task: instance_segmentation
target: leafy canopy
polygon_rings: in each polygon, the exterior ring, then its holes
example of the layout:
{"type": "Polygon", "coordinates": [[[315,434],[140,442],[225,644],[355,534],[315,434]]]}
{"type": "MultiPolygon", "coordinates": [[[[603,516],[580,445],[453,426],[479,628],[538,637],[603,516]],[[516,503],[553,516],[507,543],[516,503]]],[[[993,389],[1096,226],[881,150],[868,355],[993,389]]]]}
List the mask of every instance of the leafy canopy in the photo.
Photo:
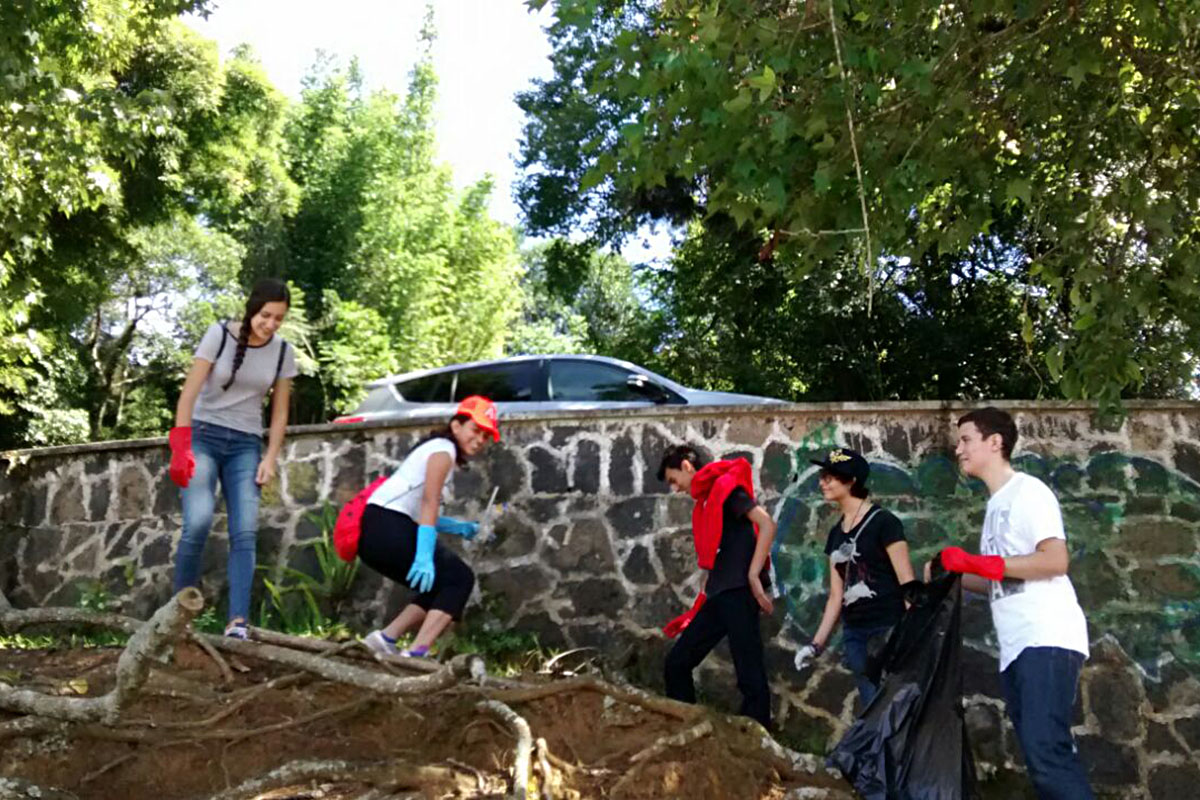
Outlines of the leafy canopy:
{"type": "Polygon", "coordinates": [[[1186,341],[1185,353],[1200,347],[1197,221],[1200,217],[1200,78],[1192,68],[1200,56],[1200,7],[1190,2],[1063,3],[1005,0],[949,5],[929,0],[805,2],[742,0],[559,0],[553,27],[555,75],[520,100],[531,116],[522,153],[528,172],[519,193],[533,228],[554,231],[578,221],[606,241],[629,231],[645,216],[727,215],[741,228],[765,232],[800,274],[853,260],[871,294],[901,265],[991,248],[1002,254],[995,269],[1022,298],[1021,336],[1065,394],[1112,402],[1144,385],[1144,372],[1181,353],[1163,341],[1186,341]]]}

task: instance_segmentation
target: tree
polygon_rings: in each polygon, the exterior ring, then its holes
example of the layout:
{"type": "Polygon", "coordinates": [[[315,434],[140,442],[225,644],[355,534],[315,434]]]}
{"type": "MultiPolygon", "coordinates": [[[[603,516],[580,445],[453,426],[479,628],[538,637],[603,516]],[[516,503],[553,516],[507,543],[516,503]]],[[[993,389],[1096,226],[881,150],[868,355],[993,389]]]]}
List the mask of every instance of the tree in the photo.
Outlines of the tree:
{"type": "Polygon", "coordinates": [[[148,0],[47,3],[17,0],[0,6],[0,424],[0,439],[12,440],[26,423],[17,402],[52,403],[56,390],[45,379],[61,360],[54,353],[55,335],[33,324],[48,291],[60,285],[64,270],[48,256],[57,245],[55,230],[86,213],[98,219],[121,215],[125,189],[119,177],[120,166],[134,163],[147,153],[156,130],[171,120],[174,100],[162,91],[127,92],[120,78],[143,46],[162,35],[164,22],[187,10],[203,13],[208,3],[197,0],[148,0]]]}
{"type": "Polygon", "coordinates": [[[397,366],[386,322],[377,311],[352,300],[343,300],[332,290],[328,290],[323,305],[326,312],[319,325],[318,355],[320,384],[322,389],[322,418],[327,419],[334,415],[351,412],[366,397],[366,384],[382,375],[396,371],[397,366]]]}
{"type": "Polygon", "coordinates": [[[157,434],[170,410],[141,415],[148,429],[131,431],[123,417],[127,390],[137,386],[145,396],[147,339],[181,331],[169,321],[183,298],[200,299],[237,286],[246,251],[237,234],[257,242],[247,221],[286,213],[294,200],[294,188],[281,169],[278,144],[284,101],[269,84],[248,52],[241,51],[222,69],[214,45],[176,21],[158,26],[156,36],[139,44],[115,78],[115,92],[134,101],[150,94],[168,105],[169,111],[143,139],[137,159],[123,159],[120,139],[102,139],[97,146],[120,186],[119,203],[51,218],[46,230],[51,248],[28,259],[31,269],[57,278],[43,284],[41,308],[30,317],[36,326],[58,332],[57,343],[75,350],[83,373],[82,390],[61,399],[87,410],[90,438],[99,438],[111,430],[157,434]],[[146,332],[146,323],[155,321],[156,331],[146,332]]]}
{"type": "Polygon", "coordinates": [[[973,252],[996,252],[989,279],[1009,285],[1022,304],[1021,346],[1034,346],[1052,381],[1068,396],[1096,397],[1108,404],[1146,384],[1145,371],[1170,372],[1179,350],[1150,345],[1170,329],[1192,354],[1200,345],[1197,248],[1200,193],[1197,60],[1200,11],[1193,3],[1075,4],[996,2],[953,7],[927,1],[798,3],[560,0],[552,32],[556,74],[521,99],[532,116],[523,150],[531,172],[520,190],[534,228],[592,216],[599,236],[618,235],[638,220],[624,209],[663,216],[691,202],[705,218],[721,213],[786,256],[799,272],[842,270],[847,259],[859,266],[864,291],[873,299],[896,263],[957,264],[973,252]],[[582,121],[595,131],[571,148],[555,134],[582,121]]]}
{"type": "Polygon", "coordinates": [[[523,305],[520,317],[514,321],[505,349],[509,354],[560,353],[591,353],[623,358],[645,364],[657,345],[656,314],[643,306],[638,297],[639,282],[631,265],[620,255],[597,251],[586,243],[573,244],[561,238],[529,247],[522,251],[523,271],[521,290],[523,305]]]}
{"type": "Polygon", "coordinates": [[[428,19],[419,43],[421,50],[403,98],[382,90],[365,95],[356,63],[342,70],[330,58],[321,57],[306,80],[300,104],[292,111],[285,133],[290,174],[302,190],[298,213],[284,225],[290,276],[314,299],[313,324],[334,339],[328,343],[319,387],[308,395],[319,400],[323,413],[349,407],[361,390],[349,384],[387,373],[499,355],[511,320],[519,313],[520,297],[514,289],[521,275],[513,231],[487,216],[491,182],[487,177],[456,193],[449,168],[436,161],[433,109],[437,86],[429,52],[435,35],[428,19]],[[348,370],[341,369],[329,354],[346,351],[350,330],[360,330],[370,341],[364,355],[348,370]],[[378,323],[383,323],[391,350],[384,356],[378,323]]]}

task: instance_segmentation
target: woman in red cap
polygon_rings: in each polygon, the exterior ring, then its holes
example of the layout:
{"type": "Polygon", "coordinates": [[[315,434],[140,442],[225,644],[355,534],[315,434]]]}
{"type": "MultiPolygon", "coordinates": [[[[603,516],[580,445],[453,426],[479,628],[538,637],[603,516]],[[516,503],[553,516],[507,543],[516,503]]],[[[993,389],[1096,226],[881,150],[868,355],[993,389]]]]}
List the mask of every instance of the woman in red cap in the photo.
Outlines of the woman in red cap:
{"type": "Polygon", "coordinates": [[[412,647],[399,654],[425,657],[436,638],[454,621],[459,619],[473,589],[476,575],[459,556],[437,543],[438,533],[457,535],[469,540],[478,532],[478,524],[438,515],[444,489],[453,482],[453,470],[481,452],[490,440],[499,441],[496,407],[488,398],[474,396],[464,399],[446,426],[430,435],[409,453],[399,468],[372,493],[362,516],[358,555],[366,565],[394,581],[406,583],[418,593],[389,625],[366,636],[365,644],[377,652],[397,654],[396,639],[419,625],[412,647]]]}

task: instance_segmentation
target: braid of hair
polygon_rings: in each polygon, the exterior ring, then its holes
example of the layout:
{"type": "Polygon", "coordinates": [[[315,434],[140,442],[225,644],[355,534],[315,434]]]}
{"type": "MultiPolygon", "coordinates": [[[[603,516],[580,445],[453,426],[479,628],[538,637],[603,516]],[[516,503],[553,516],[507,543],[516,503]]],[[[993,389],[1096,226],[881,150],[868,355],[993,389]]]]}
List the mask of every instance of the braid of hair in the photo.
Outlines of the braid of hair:
{"type": "Polygon", "coordinates": [[[227,391],[233,383],[239,369],[243,362],[247,346],[251,328],[251,322],[252,316],[247,308],[247,313],[243,320],[240,328],[230,376],[228,380],[223,387],[223,391],[227,391]]]}

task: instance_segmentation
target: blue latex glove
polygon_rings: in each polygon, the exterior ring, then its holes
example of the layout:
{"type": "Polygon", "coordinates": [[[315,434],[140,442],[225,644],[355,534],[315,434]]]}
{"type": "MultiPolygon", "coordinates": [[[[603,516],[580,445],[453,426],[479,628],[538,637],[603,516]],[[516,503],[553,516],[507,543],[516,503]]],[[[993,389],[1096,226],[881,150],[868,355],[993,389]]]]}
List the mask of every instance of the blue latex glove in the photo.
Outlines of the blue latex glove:
{"type": "Polygon", "coordinates": [[[406,579],[411,587],[422,593],[429,591],[434,582],[435,573],[433,557],[436,542],[437,532],[433,526],[421,525],[418,529],[416,554],[406,579]]]}
{"type": "Polygon", "coordinates": [[[442,516],[437,519],[436,527],[437,531],[460,536],[464,539],[469,540],[473,538],[478,532],[479,524],[474,522],[461,521],[451,517],[442,516]]]}

